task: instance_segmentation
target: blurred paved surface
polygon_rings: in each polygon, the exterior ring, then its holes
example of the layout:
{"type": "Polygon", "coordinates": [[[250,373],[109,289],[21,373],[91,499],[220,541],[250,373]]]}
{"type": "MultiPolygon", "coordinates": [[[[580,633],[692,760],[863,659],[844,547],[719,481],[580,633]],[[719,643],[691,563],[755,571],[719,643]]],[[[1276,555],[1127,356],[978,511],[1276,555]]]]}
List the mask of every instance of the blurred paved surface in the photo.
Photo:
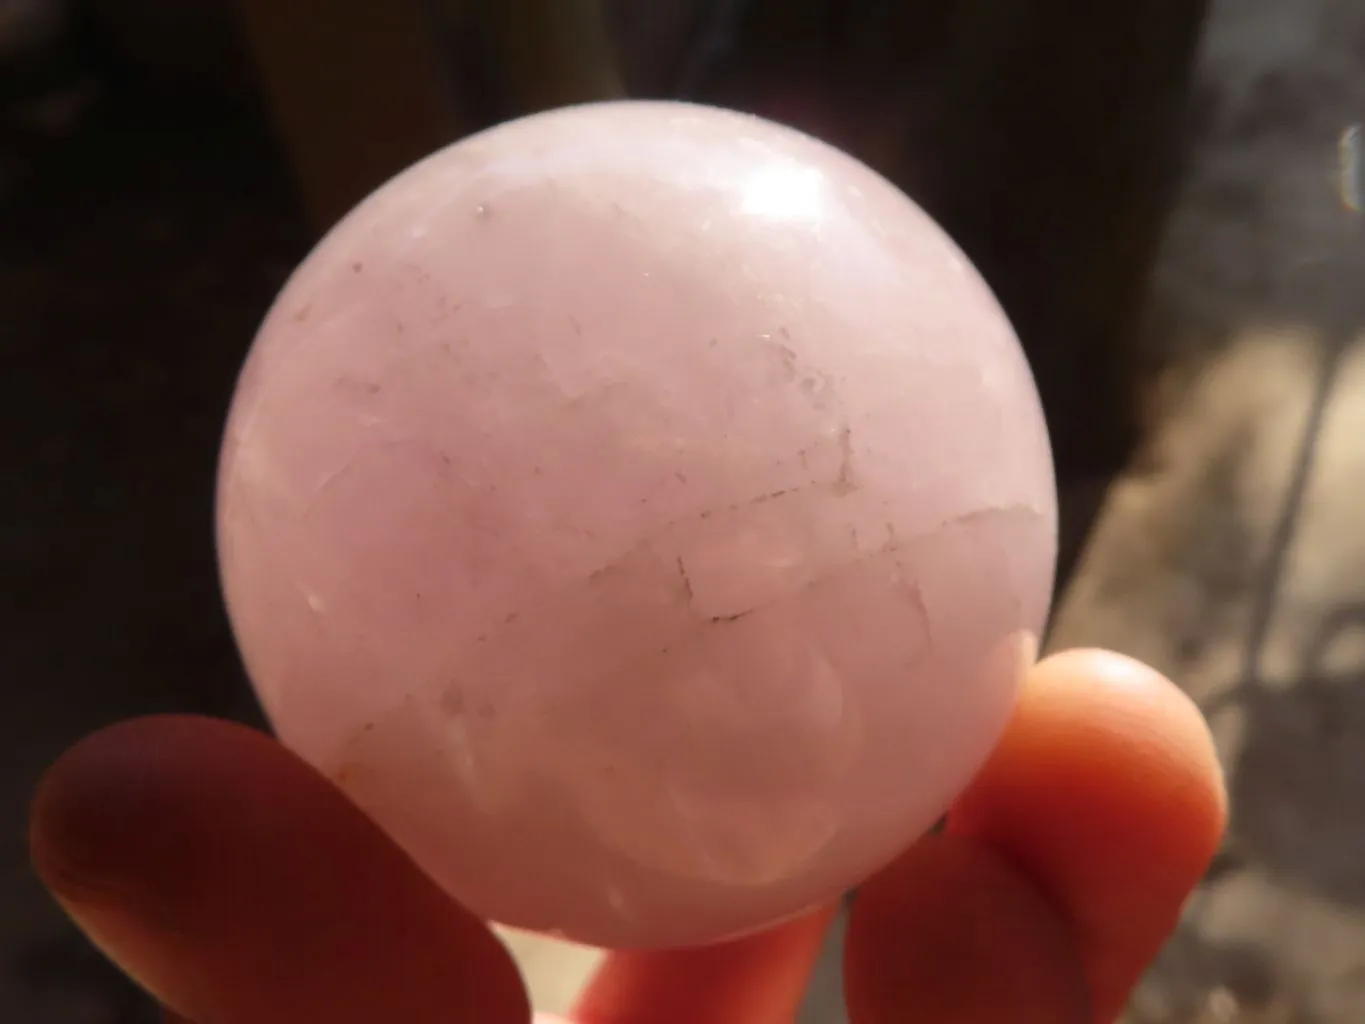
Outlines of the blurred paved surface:
{"type": "Polygon", "coordinates": [[[1163,258],[1152,328],[1153,354],[1183,364],[1163,398],[1147,452],[1111,494],[1074,586],[1057,613],[1055,643],[1110,646],[1137,655],[1172,675],[1202,704],[1216,735],[1232,789],[1232,834],[1205,886],[1191,902],[1182,928],[1135,998],[1129,1024],[1350,1024],[1365,1020],[1365,218],[1344,205],[1337,166],[1344,131],[1365,118],[1365,7],[1350,0],[1225,0],[1211,28],[1201,83],[1202,122],[1190,176],[1163,258]]]}

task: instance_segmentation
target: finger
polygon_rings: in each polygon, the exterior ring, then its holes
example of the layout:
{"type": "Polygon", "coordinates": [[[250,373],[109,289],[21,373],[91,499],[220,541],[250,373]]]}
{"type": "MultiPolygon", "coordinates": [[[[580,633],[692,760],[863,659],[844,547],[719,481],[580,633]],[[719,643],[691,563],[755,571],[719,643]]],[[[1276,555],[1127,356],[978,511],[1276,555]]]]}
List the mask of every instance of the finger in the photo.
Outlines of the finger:
{"type": "Polygon", "coordinates": [[[41,785],[31,817],[31,846],[36,867],[58,900],[98,946],[169,1008],[196,1024],[266,1024],[477,1021],[481,1024],[526,1024],[531,1015],[515,967],[493,934],[449,900],[364,816],[325,779],[263,734],[229,723],[192,717],[157,717],[116,725],[78,744],[51,769],[41,785]]]}
{"type": "Polygon", "coordinates": [[[574,1024],[684,1024],[790,1024],[796,1013],[834,910],[817,911],[761,934],[708,947],[673,951],[630,951],[610,954],[596,973],[570,1016],[574,1024]]]}
{"type": "MultiPolygon", "coordinates": [[[[923,1019],[958,1024],[1012,1020],[1109,1022],[1118,1015],[1131,988],[1177,922],[1180,909],[1218,847],[1226,817],[1226,796],[1211,737],[1196,707],[1165,678],[1128,658],[1083,650],[1055,656],[1036,666],[998,749],[950,814],[944,842],[918,847],[863,889],[851,923],[848,954],[850,1002],[859,1004],[858,1024],[904,1019],[904,1006],[923,1007],[923,1019]],[[965,976],[931,991],[919,965],[941,963],[943,947],[956,942],[955,961],[991,984],[969,984],[965,976]],[[1078,1017],[1075,1002],[1077,984],[1090,1003],[1078,1017]],[[1043,1015],[1024,1018],[1026,1006],[1043,1015]],[[926,991],[943,1002],[926,1004],[926,991]]],[[[948,979],[946,967],[927,974],[948,979]]]]}
{"type": "Polygon", "coordinates": [[[1074,939],[1061,915],[1029,880],[997,854],[972,841],[941,834],[924,839],[861,889],[850,918],[845,954],[845,997],[853,1024],[925,1023],[937,1024],[1090,1024],[1087,991],[1074,939]]]}
{"type": "Polygon", "coordinates": [[[1206,722],[1192,701],[1159,673],[1129,658],[1101,651],[1074,651],[1048,658],[1038,667],[1000,747],[950,817],[949,831],[989,844],[1027,873],[1064,913],[1078,940],[1098,1021],[1116,1017],[1134,984],[1176,925],[1185,900],[1206,871],[1226,826],[1227,804],[1222,772],[1206,722]]]}

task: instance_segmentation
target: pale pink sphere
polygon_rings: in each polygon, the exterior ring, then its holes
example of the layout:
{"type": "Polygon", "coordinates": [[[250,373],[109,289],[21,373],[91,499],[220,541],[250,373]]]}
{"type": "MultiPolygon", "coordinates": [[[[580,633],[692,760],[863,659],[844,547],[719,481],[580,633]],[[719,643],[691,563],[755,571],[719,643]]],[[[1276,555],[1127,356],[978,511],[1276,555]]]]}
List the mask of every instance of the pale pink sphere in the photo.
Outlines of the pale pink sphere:
{"type": "Polygon", "coordinates": [[[460,142],[400,175],[350,213],[297,270],[264,324],[241,378],[224,440],[217,516],[226,602],[249,673],[281,740],[337,782],[454,898],[489,919],[611,947],[695,944],[753,930],[834,898],[886,863],[933,824],[982,763],[1005,723],[1051,599],[1056,517],[1049,444],[1033,381],[1010,326],[983,281],[939,228],[901,193],[857,161],[800,133],[740,114],[678,104],[620,103],[566,109],[513,122],[460,142]]]}

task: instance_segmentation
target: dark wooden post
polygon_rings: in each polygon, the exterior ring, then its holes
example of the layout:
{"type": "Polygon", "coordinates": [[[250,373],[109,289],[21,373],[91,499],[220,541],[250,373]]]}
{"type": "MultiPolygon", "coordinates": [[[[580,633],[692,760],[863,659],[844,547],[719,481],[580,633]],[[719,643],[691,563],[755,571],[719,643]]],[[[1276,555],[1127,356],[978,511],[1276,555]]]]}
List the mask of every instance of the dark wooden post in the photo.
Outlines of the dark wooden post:
{"type": "Polygon", "coordinates": [[[278,131],[301,188],[308,211],[320,229],[325,229],[379,184],[409,164],[458,138],[468,128],[442,33],[433,8],[426,0],[238,0],[246,33],[278,131]]]}
{"type": "Polygon", "coordinates": [[[1174,185],[1180,152],[1191,70],[1207,8],[1207,0],[966,0],[959,9],[931,175],[924,185],[924,200],[976,261],[1013,318],[1034,366],[1051,426],[1060,477],[1064,479],[1114,472],[1129,456],[1136,434],[1136,386],[1128,355],[1174,185]]]}

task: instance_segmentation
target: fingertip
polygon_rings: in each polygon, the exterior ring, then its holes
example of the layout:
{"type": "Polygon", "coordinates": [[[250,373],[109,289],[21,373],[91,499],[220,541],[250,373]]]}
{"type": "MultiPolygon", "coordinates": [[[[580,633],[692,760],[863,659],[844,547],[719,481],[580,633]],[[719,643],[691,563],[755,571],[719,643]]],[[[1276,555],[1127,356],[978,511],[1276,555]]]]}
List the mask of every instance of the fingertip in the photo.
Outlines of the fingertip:
{"type": "Polygon", "coordinates": [[[82,930],[126,972],[186,1020],[247,1020],[267,1024],[313,1020],[346,1021],[475,1019],[493,1024],[524,1024],[531,1014],[515,966],[491,932],[442,894],[357,808],[319,774],[262,733],[218,720],[168,715],[123,723],[88,737],[59,759],[42,781],[32,808],[30,835],[35,868],[82,930]]]}
{"type": "Polygon", "coordinates": [[[187,763],[203,768],[202,758],[213,756],[225,738],[237,749],[271,741],[237,724],[192,716],[150,716],[113,724],[82,739],[58,758],[39,781],[28,818],[31,859],[39,876],[64,903],[98,903],[107,899],[134,899],[153,895],[134,891],[145,878],[148,857],[174,857],[185,815],[166,811],[183,809],[185,787],[195,784],[182,771],[187,763]]]}
{"type": "Polygon", "coordinates": [[[1203,712],[1187,693],[1155,668],[1126,655],[1101,649],[1081,648],[1052,654],[1040,662],[1022,696],[1026,711],[1019,726],[1029,728],[1028,708],[1039,705],[1069,710],[1073,722],[1086,715],[1097,732],[1110,732],[1127,743],[1127,750],[1147,754],[1153,765],[1180,772],[1197,786],[1220,826],[1228,811],[1224,772],[1203,712]]]}
{"type": "Polygon", "coordinates": [[[1174,927],[1185,899],[1201,878],[1220,843],[1227,816],[1226,791],[1214,744],[1202,715],[1190,699],[1161,674],[1135,660],[1105,651],[1077,650],[1051,656],[1036,665],[1003,738],[988,763],[951,812],[947,831],[990,846],[1018,867],[1059,907],[1076,933],[1094,993],[1097,1020],[1117,1015],[1132,985],[1174,927]]]}
{"type": "Polygon", "coordinates": [[[1080,649],[1055,654],[1038,663],[1020,697],[1014,716],[990,760],[950,814],[950,830],[962,834],[988,833],[1003,840],[1018,834],[1055,834],[1063,816],[1084,827],[1071,838],[1092,837],[1112,856],[1123,853],[1105,836],[1141,832],[1148,855],[1156,855],[1153,869],[1164,866],[1183,881],[1194,871],[1199,873],[1218,848],[1227,821],[1227,795],[1222,767],[1205,718],[1191,698],[1157,670],[1126,656],[1102,650],[1080,649]]]}

